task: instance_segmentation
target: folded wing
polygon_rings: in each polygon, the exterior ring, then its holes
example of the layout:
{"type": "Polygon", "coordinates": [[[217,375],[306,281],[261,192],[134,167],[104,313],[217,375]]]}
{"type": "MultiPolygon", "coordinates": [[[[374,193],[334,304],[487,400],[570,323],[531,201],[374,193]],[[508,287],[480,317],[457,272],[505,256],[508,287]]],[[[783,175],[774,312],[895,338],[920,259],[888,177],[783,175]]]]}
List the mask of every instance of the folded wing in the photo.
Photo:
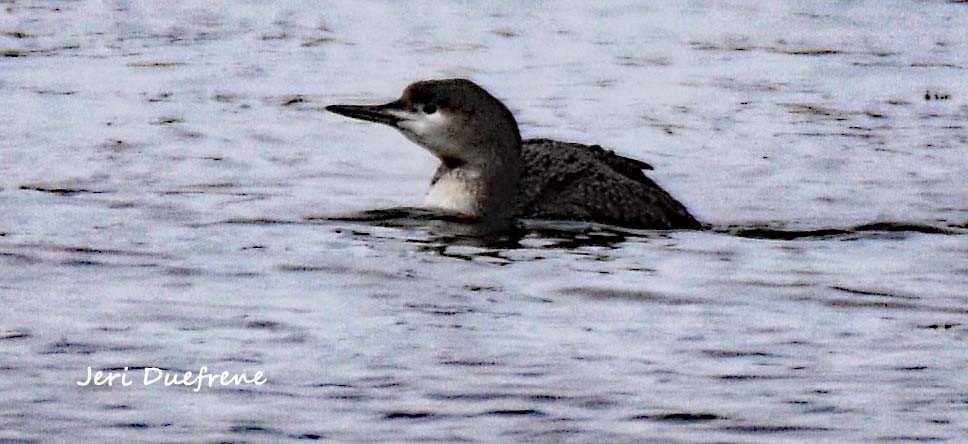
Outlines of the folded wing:
{"type": "Polygon", "coordinates": [[[588,221],[644,229],[699,229],[703,226],[691,215],[685,207],[644,174],[643,169],[653,169],[647,163],[621,156],[596,145],[592,146],[544,139],[530,139],[522,142],[522,153],[525,169],[521,179],[518,203],[518,217],[546,219],[588,221]]]}

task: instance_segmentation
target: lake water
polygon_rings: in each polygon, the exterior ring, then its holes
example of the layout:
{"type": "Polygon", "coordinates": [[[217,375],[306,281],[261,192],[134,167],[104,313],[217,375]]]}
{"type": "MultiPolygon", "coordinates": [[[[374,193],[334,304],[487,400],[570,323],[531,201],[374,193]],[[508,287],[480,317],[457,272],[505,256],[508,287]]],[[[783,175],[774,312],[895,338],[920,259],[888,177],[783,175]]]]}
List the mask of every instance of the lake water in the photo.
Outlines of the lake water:
{"type": "Polygon", "coordinates": [[[773,443],[786,442],[963,442],[968,434],[968,142],[968,3],[940,1],[684,2],[662,6],[647,2],[326,2],[262,2],[11,1],[0,3],[0,419],[0,442],[545,442],[773,443]],[[701,232],[632,232],[571,224],[529,228],[497,244],[452,235],[442,222],[423,220],[349,221],[330,218],[363,210],[418,205],[437,162],[394,131],[323,112],[325,104],[387,102],[414,79],[470,77],[503,100],[517,116],[523,135],[599,144],[656,166],[649,174],[712,228],[701,232]],[[204,387],[143,385],[143,367],[198,372],[203,365],[215,372],[265,372],[268,383],[204,387]],[[77,386],[88,370],[129,370],[132,386],[77,386]]]}

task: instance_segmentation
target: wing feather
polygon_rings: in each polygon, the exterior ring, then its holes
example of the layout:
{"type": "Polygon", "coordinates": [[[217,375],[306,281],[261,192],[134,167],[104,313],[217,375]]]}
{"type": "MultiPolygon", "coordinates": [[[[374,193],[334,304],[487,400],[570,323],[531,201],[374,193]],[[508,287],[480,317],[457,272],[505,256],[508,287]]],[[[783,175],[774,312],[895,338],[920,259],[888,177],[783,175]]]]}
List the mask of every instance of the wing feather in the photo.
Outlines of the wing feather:
{"type": "Polygon", "coordinates": [[[697,229],[703,227],[685,207],[644,174],[643,169],[653,169],[648,163],[622,156],[601,147],[543,139],[530,139],[522,142],[522,156],[525,168],[521,181],[517,206],[519,217],[532,218],[590,221],[645,229],[697,229]]]}

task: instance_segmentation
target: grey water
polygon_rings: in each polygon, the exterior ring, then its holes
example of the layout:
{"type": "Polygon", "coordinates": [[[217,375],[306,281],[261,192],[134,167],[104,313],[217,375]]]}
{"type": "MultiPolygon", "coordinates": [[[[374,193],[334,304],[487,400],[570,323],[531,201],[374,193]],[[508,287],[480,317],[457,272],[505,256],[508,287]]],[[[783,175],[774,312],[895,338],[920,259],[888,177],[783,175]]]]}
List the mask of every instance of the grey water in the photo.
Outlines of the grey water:
{"type": "Polygon", "coordinates": [[[607,442],[611,443],[964,442],[968,432],[968,96],[968,4],[958,1],[702,2],[451,2],[146,2],[0,1],[0,442],[607,442]],[[503,239],[475,239],[448,222],[405,211],[367,220],[359,212],[418,205],[436,165],[434,158],[389,129],[357,123],[323,112],[325,104],[389,101],[414,79],[470,77],[503,100],[516,115],[523,135],[599,144],[655,166],[648,174],[712,227],[707,231],[649,232],[582,224],[527,221],[503,239]],[[144,384],[146,367],[178,375],[204,367],[216,373],[264,373],[267,382],[206,386],[144,384]],[[89,370],[128,374],[131,385],[81,386],[89,370]]]}

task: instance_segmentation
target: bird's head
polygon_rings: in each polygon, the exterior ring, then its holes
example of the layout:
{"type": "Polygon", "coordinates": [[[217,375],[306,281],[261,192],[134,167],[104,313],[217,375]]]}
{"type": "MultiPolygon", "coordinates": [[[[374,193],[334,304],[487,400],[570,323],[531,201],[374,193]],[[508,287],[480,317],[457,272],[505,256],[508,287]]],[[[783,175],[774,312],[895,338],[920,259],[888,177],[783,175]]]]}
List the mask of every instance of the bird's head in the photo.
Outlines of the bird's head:
{"type": "Polygon", "coordinates": [[[509,156],[518,156],[521,140],[517,124],[512,114],[501,102],[475,83],[464,79],[448,79],[419,81],[408,86],[399,99],[380,105],[329,105],[326,110],[352,118],[380,123],[396,128],[413,142],[427,149],[448,166],[455,167],[467,164],[489,163],[502,160],[509,156]]]}

